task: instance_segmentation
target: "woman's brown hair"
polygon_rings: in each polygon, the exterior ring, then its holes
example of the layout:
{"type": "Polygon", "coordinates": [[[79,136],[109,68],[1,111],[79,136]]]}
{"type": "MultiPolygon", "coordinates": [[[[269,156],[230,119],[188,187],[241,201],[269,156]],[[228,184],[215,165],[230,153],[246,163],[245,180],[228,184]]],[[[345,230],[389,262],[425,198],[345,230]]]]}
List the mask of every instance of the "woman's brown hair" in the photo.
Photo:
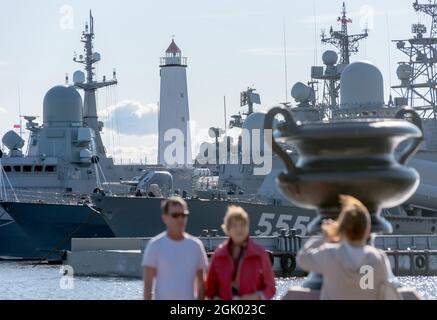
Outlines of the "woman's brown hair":
{"type": "Polygon", "coordinates": [[[324,231],[332,238],[339,240],[345,237],[347,240],[356,241],[363,240],[371,224],[371,219],[367,208],[357,199],[351,196],[341,195],[340,197],[341,211],[337,220],[334,224],[323,227],[324,231]]]}

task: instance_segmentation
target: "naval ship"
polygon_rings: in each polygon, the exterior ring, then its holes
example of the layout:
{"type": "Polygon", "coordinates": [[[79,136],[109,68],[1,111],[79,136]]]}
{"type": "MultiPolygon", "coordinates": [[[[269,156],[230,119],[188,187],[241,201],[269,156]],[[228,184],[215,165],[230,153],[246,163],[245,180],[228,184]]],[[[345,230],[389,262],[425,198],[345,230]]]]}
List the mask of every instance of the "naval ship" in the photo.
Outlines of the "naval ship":
{"type": "MultiPolygon", "coordinates": [[[[217,196],[213,190],[207,190],[212,198],[198,197],[186,197],[190,207],[191,216],[188,231],[198,236],[208,230],[219,230],[226,207],[230,204],[237,204],[246,208],[251,215],[251,230],[254,235],[265,236],[279,233],[281,229],[296,229],[299,234],[305,234],[308,222],[315,216],[315,212],[296,208],[285,200],[276,189],[275,178],[284,168],[274,155],[273,160],[273,169],[268,176],[258,176],[253,174],[255,163],[217,165],[218,190],[224,190],[224,196],[217,196]]],[[[323,55],[324,67],[312,67],[311,72],[311,80],[308,84],[298,83],[292,88],[292,95],[298,105],[292,111],[301,122],[322,121],[360,117],[391,117],[397,109],[407,104],[419,110],[425,110],[426,106],[411,105],[406,97],[410,97],[421,85],[414,86],[418,79],[408,78],[401,71],[406,69],[405,65],[409,65],[414,70],[421,67],[412,55],[411,60],[402,64],[402,70],[398,70],[398,75],[402,83],[403,94],[395,99],[391,98],[387,106],[383,103],[352,106],[342,106],[339,100],[341,73],[349,64],[351,54],[358,51],[358,42],[368,36],[367,31],[357,35],[348,35],[348,25],[351,21],[346,15],[345,6],[340,19],[341,31],[335,31],[331,28],[329,36],[323,35],[322,42],[338,47],[340,54],[340,61],[337,52],[329,50],[323,55]],[[319,84],[323,85],[322,99],[316,99],[319,84]]],[[[160,220],[160,204],[162,198],[153,194],[144,194],[139,186],[142,178],[133,185],[134,194],[126,195],[119,195],[98,189],[91,195],[93,206],[88,206],[88,215],[99,215],[107,224],[115,235],[119,237],[152,236],[160,232],[163,226],[160,220]]],[[[410,163],[421,173],[422,182],[417,193],[405,206],[392,209],[384,213],[386,218],[392,223],[396,234],[427,234],[436,232],[437,222],[437,203],[434,198],[437,183],[432,175],[437,165],[433,159],[433,151],[431,147],[433,125],[430,117],[422,113],[427,140],[424,148],[410,163]]],[[[66,212],[63,204],[58,203],[46,204],[53,209],[51,217],[42,215],[37,203],[22,201],[6,201],[0,204],[27,232],[32,233],[35,244],[46,250],[61,249],[68,249],[69,243],[64,241],[62,246],[55,245],[72,234],[73,212],[61,222],[70,226],[70,230],[54,230],[55,212],[66,212]],[[39,230],[42,224],[52,226],[50,234],[42,234],[39,230]]],[[[248,130],[263,128],[264,114],[250,109],[244,120],[239,116],[233,117],[232,126],[239,125],[248,130]]],[[[164,67],[182,67],[180,52],[169,51],[163,59],[164,67]]],[[[252,106],[257,99],[252,90],[248,90],[243,94],[246,105],[252,106]]],[[[433,34],[427,39],[422,35],[423,47],[433,38],[433,34]]],[[[418,34],[412,40],[417,47],[418,34]]],[[[420,101],[416,93],[414,103],[420,101]]],[[[422,64],[430,64],[424,58],[422,64]]],[[[160,174],[152,171],[151,176],[160,174]]],[[[293,146],[289,150],[293,154],[293,146]]]]}
{"type": "MultiPolygon", "coordinates": [[[[74,84],[56,86],[49,90],[43,99],[43,121],[42,126],[36,122],[37,117],[32,116],[24,117],[29,135],[27,150],[22,150],[26,142],[14,131],[9,131],[3,137],[2,142],[8,150],[1,153],[0,180],[1,191],[0,196],[3,201],[14,199],[21,203],[32,202],[36,207],[32,209],[28,222],[35,225],[40,233],[53,240],[60,241],[51,237],[53,229],[65,236],[75,230],[74,237],[112,237],[114,234],[100,216],[89,216],[90,193],[104,184],[115,192],[129,191],[127,186],[118,183],[122,180],[130,180],[134,177],[143,175],[146,170],[160,170],[160,166],[134,165],[118,165],[107,154],[101,135],[104,123],[98,120],[96,98],[97,90],[118,85],[115,70],[111,81],[103,77],[103,81],[95,80],[95,64],[101,61],[101,55],[94,51],[94,19],[90,11],[90,21],[86,25],[81,40],[84,45],[84,52],[72,60],[83,66],[85,71],[76,71],[73,76],[74,84]],[[48,205],[50,203],[62,204],[62,210],[48,205]],[[78,90],[84,91],[83,99],[78,90]],[[49,224],[39,222],[50,221],[49,224]]],[[[0,209],[0,258],[16,258],[37,259],[46,255],[34,241],[34,229],[24,228],[5,211],[0,209]]],[[[172,172],[177,187],[186,189],[190,186],[191,170],[175,168],[172,172]]]]}

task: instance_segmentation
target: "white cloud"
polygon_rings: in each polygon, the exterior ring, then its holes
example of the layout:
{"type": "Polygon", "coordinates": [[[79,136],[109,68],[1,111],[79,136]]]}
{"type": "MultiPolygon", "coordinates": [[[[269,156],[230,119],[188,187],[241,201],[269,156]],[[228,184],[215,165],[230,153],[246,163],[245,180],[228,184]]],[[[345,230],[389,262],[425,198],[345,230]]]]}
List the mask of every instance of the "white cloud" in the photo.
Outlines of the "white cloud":
{"type": "Polygon", "coordinates": [[[102,138],[107,150],[107,155],[113,157],[117,163],[145,163],[147,158],[147,164],[155,164],[157,159],[158,141],[158,137],[156,134],[142,135],[130,135],[118,134],[106,128],[103,133],[102,138]]]}
{"type": "Polygon", "coordinates": [[[5,108],[1,107],[0,108],[0,113],[2,114],[6,114],[7,112],[7,110],[5,108]]]}
{"type": "MultiPolygon", "coordinates": [[[[254,55],[267,56],[284,56],[284,48],[276,47],[267,47],[263,48],[252,48],[244,50],[244,52],[250,54],[254,55]]],[[[313,49],[307,48],[287,48],[286,52],[288,57],[289,56],[295,56],[307,53],[313,51],[313,49]]]]}
{"type": "Polygon", "coordinates": [[[120,134],[142,136],[144,135],[157,134],[158,126],[158,106],[155,104],[142,105],[139,101],[124,100],[117,104],[99,112],[99,116],[105,124],[105,127],[114,131],[120,134]]]}
{"type": "Polygon", "coordinates": [[[5,66],[9,63],[7,61],[1,60],[0,61],[0,66],[5,66]]]}

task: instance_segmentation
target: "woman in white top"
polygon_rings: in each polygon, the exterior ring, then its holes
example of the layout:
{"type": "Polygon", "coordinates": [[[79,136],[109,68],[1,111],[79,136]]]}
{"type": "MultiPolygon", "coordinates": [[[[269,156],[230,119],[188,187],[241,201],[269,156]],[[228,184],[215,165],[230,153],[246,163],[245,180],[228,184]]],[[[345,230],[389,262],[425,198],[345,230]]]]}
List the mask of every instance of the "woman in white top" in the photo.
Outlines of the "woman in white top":
{"type": "Polygon", "coordinates": [[[322,226],[324,238],[310,239],[297,256],[297,262],[302,269],[323,275],[323,284],[320,299],[344,300],[351,299],[355,300],[368,299],[374,300],[381,299],[400,299],[400,296],[391,281],[393,277],[386,253],[366,244],[370,236],[371,220],[367,208],[358,200],[350,196],[340,196],[342,209],[337,221],[325,221],[322,226]]]}

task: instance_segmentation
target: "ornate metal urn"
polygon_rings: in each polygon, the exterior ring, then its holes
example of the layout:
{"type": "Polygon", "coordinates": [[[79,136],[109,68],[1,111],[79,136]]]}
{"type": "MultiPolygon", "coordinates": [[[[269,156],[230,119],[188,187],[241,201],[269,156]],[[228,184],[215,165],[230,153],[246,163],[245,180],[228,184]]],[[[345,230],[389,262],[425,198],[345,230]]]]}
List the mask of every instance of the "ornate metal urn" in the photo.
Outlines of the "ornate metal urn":
{"type": "Polygon", "coordinates": [[[372,214],[372,232],[392,232],[391,226],[380,214],[381,209],[395,207],[403,203],[411,197],[419,185],[419,176],[415,169],[405,166],[406,162],[417,150],[422,140],[422,135],[420,118],[413,110],[401,109],[395,117],[399,119],[381,120],[368,120],[338,121],[305,125],[298,125],[290,111],[280,106],[269,111],[265,119],[265,129],[272,129],[273,120],[279,113],[286,119],[279,127],[279,136],[272,139],[272,149],[286,165],[287,171],[279,175],[278,183],[283,194],[299,207],[319,210],[319,215],[309,226],[309,233],[319,233],[322,219],[336,218],[339,212],[339,195],[343,194],[353,196],[362,201],[372,214]],[[299,159],[295,164],[291,157],[281,147],[278,142],[294,145],[298,151],[299,159]],[[394,154],[397,148],[405,139],[411,142],[401,150],[399,154],[394,154]],[[407,115],[411,115],[412,123],[403,119],[407,115]]]}

